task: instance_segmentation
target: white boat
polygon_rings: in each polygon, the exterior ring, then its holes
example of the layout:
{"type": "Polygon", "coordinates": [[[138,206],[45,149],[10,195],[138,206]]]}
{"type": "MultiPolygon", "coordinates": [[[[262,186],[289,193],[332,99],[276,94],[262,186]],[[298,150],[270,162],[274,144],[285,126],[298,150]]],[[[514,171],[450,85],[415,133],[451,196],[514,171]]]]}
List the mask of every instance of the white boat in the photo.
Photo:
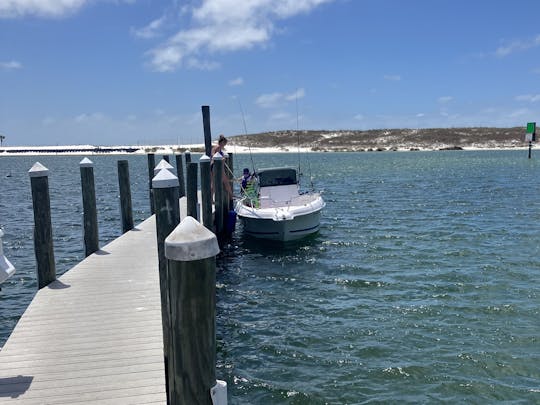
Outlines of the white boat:
{"type": "Polygon", "coordinates": [[[314,192],[300,193],[297,172],[295,168],[270,168],[257,170],[258,191],[253,195],[248,192],[245,197],[238,201],[235,208],[238,216],[242,221],[244,233],[253,237],[281,241],[292,241],[319,231],[321,211],[326,205],[320,193],[314,192]]]}

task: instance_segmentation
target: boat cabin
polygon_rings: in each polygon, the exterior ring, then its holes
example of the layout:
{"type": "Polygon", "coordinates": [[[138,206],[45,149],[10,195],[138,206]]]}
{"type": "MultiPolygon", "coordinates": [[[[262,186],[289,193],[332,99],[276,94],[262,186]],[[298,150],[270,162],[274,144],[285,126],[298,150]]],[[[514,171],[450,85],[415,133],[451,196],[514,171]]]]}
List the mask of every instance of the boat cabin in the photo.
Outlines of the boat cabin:
{"type": "Polygon", "coordinates": [[[259,187],[259,196],[260,208],[269,208],[287,205],[291,202],[293,198],[298,196],[298,181],[296,169],[285,167],[280,168],[262,169],[257,171],[259,187]]]}

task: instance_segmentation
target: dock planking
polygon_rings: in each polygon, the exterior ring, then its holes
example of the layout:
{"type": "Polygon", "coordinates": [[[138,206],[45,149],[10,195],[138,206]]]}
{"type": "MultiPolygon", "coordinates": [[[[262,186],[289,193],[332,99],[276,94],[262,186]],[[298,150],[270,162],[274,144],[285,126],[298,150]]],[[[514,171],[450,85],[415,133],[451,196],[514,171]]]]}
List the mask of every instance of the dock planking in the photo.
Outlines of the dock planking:
{"type": "Polygon", "coordinates": [[[85,259],[46,287],[39,290],[0,353],[0,403],[43,404],[166,404],[158,265],[156,243],[155,220],[153,216],[85,259]]]}

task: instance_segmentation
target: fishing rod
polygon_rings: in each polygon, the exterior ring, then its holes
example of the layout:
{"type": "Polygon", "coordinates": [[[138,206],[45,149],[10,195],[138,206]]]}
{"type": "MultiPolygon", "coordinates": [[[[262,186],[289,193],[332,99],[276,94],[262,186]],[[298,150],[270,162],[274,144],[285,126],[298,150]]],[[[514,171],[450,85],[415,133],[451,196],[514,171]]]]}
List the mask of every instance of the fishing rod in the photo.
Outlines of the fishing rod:
{"type": "MultiPolygon", "coordinates": [[[[245,133],[247,139],[247,135],[248,136],[246,123],[245,118],[245,116],[240,99],[238,97],[238,102],[242,117],[244,130],[244,135],[245,133]]],[[[248,146],[253,172],[256,173],[256,170],[252,153],[250,142],[248,142],[248,146]]]]}
{"type": "MultiPolygon", "coordinates": [[[[300,153],[300,141],[299,120],[298,95],[298,88],[295,95],[296,109],[296,129],[297,133],[298,155],[298,171],[299,177],[302,176],[300,165],[301,160],[300,153]]],[[[306,159],[307,160],[308,168],[310,179],[310,185],[312,190],[314,190],[313,177],[311,171],[311,169],[310,160],[308,156],[306,159]]]]}

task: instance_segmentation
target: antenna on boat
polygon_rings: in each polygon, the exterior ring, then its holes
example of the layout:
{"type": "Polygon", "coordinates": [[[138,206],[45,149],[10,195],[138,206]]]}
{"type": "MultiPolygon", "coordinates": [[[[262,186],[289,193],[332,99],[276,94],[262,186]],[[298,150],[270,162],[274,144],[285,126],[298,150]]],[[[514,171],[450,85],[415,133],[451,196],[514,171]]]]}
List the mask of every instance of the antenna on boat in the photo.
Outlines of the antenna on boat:
{"type": "MultiPolygon", "coordinates": [[[[242,106],[241,102],[239,98],[237,98],[239,106],[242,116],[244,131],[245,136],[246,134],[246,139],[248,135],[244,112],[242,106]]],[[[254,163],[250,142],[248,142],[248,147],[250,155],[250,158],[252,166],[253,172],[257,171],[256,170],[254,163]]]]}
{"type": "Polygon", "coordinates": [[[300,162],[301,164],[300,153],[300,142],[299,123],[299,119],[298,98],[298,89],[297,87],[295,94],[296,115],[296,130],[297,138],[298,158],[298,174],[299,178],[301,175],[301,169],[300,162]]]}
{"type": "MultiPolygon", "coordinates": [[[[298,155],[298,171],[299,179],[302,174],[300,164],[301,160],[300,153],[300,141],[299,120],[298,95],[298,87],[295,94],[296,112],[296,129],[297,133],[298,155]]],[[[314,189],[312,173],[311,174],[311,169],[310,160],[308,156],[307,160],[310,179],[310,185],[312,190],[314,189]]]]}

